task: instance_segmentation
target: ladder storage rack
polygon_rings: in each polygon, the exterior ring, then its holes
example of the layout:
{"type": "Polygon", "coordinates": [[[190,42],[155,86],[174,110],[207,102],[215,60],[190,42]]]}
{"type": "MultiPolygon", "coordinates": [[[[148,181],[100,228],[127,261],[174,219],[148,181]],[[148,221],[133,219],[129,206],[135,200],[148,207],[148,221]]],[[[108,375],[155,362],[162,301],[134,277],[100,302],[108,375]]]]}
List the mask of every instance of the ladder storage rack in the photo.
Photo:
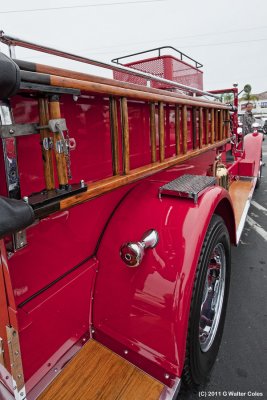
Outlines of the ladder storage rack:
{"type": "MultiPolygon", "coordinates": [[[[50,66],[14,59],[13,61],[19,66],[21,77],[20,88],[18,94],[39,99],[40,126],[51,118],[61,119],[61,107],[67,97],[71,98],[74,103],[79,97],[90,96],[107,102],[109,115],[107,119],[109,127],[112,157],[112,175],[97,180],[80,178],[86,180],[82,189],[75,193],[68,191],[60,198],[50,198],[47,204],[43,204],[41,213],[36,207],[35,213],[39,217],[60,210],[64,210],[75,205],[127,184],[131,183],[212,149],[225,145],[230,139],[230,113],[231,107],[214,100],[210,101],[199,96],[204,95],[216,96],[200,90],[186,87],[198,96],[190,96],[165,90],[133,84],[50,66]],[[141,108],[143,113],[138,127],[134,126],[132,120],[135,113],[140,114],[141,108]],[[137,151],[143,151],[146,156],[143,162],[135,163],[137,151]],[[135,150],[139,140],[146,142],[146,149],[135,150]]],[[[51,154],[46,153],[44,169],[46,189],[50,190],[55,184],[53,173],[58,176],[59,188],[68,188],[70,174],[63,154],[64,148],[61,153],[56,155],[56,173],[51,170],[51,154]]],[[[2,33],[1,40],[11,46],[18,45],[96,65],[96,61],[47,48],[7,36],[2,33]]],[[[117,71],[125,71],[161,82],[170,82],[170,81],[122,66],[98,62],[99,66],[117,71]]],[[[75,115],[75,105],[71,114],[66,115],[66,125],[75,115]]],[[[50,140],[46,131],[41,127],[41,137],[50,140]]],[[[56,132],[52,140],[60,142],[60,134],[56,132]]],[[[183,90],[183,85],[173,81],[174,86],[183,90]]],[[[35,202],[28,193],[30,204],[35,202]]],[[[100,112],[98,118],[104,118],[100,112]]]]}
{"type": "MultiPolygon", "coordinates": [[[[226,144],[229,140],[229,106],[185,95],[171,93],[158,89],[146,88],[107,79],[67,70],[15,60],[21,69],[21,92],[42,92],[44,84],[50,88],[51,93],[54,89],[61,88],[79,90],[81,94],[91,94],[109,98],[110,130],[110,136],[112,151],[113,176],[91,183],[85,191],[74,196],[68,197],[60,201],[60,210],[65,209],[116,188],[132,182],[198,155],[206,151],[226,144]],[[142,133],[149,136],[149,142],[150,162],[137,168],[131,167],[131,155],[130,135],[134,133],[129,124],[129,106],[138,108],[139,104],[145,104],[149,109],[149,130],[142,133]],[[175,151],[170,157],[166,153],[166,129],[170,130],[171,123],[175,144],[175,151]],[[26,68],[32,70],[26,72],[26,68]]],[[[57,165],[59,174],[64,177],[62,184],[66,184],[66,165],[57,165]]],[[[50,101],[50,115],[52,109],[50,101]]],[[[57,116],[61,116],[59,110],[57,116]]]]}

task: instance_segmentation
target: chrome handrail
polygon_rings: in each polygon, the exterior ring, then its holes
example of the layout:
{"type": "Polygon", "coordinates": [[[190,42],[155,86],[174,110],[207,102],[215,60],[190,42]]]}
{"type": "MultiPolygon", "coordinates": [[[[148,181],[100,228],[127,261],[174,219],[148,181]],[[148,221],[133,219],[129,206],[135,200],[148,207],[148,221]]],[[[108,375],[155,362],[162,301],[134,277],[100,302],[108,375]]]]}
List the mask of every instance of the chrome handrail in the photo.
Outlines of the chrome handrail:
{"type": "Polygon", "coordinates": [[[4,31],[0,31],[0,42],[4,43],[10,47],[14,46],[18,46],[50,54],[61,57],[70,59],[84,63],[104,68],[114,70],[112,71],[131,73],[129,74],[147,79],[149,81],[153,80],[154,81],[164,83],[170,85],[179,89],[189,91],[193,93],[199,94],[212,97],[219,100],[219,97],[211,93],[194,88],[166,79],[155,76],[151,74],[138,71],[132,68],[127,67],[120,65],[116,65],[106,62],[104,62],[67,52],[43,45],[38,44],[30,41],[18,38],[12,35],[5,34],[4,31]]]}

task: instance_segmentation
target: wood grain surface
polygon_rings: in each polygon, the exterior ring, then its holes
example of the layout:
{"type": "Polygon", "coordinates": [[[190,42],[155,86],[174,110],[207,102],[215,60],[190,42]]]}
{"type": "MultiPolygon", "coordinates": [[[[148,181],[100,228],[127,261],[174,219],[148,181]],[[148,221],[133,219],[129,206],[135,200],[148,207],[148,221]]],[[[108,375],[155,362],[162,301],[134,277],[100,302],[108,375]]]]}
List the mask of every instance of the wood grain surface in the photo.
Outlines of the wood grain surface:
{"type": "Polygon", "coordinates": [[[111,137],[112,153],[113,171],[113,175],[118,175],[120,171],[119,162],[119,142],[118,123],[117,102],[116,98],[115,98],[111,96],[110,99],[109,110],[110,108],[110,129],[111,137]]]}
{"type": "Polygon", "coordinates": [[[121,87],[117,87],[105,84],[75,79],[60,77],[61,76],[50,75],[50,85],[53,86],[70,88],[77,89],[87,92],[98,93],[108,95],[113,95],[123,97],[127,97],[127,99],[134,99],[138,100],[160,102],[174,104],[183,104],[191,106],[192,105],[213,108],[227,109],[228,106],[223,105],[225,104],[211,103],[213,102],[208,103],[197,99],[191,98],[177,97],[171,96],[169,92],[165,91],[161,94],[156,94],[153,92],[140,91],[135,89],[130,89],[121,87]]]}
{"type": "Polygon", "coordinates": [[[128,174],[130,170],[130,162],[129,135],[129,130],[128,111],[127,100],[124,96],[121,99],[121,118],[122,134],[123,154],[123,170],[124,174],[128,174]]]}
{"type": "Polygon", "coordinates": [[[214,112],[214,138],[216,142],[219,138],[219,134],[218,123],[219,122],[218,115],[218,109],[215,109],[214,112]]]}
{"type": "MultiPolygon", "coordinates": [[[[17,63],[22,71],[32,71],[30,82],[43,83],[43,81],[48,79],[51,80],[52,76],[72,79],[103,84],[117,87],[127,89],[132,89],[138,91],[157,94],[162,95],[166,94],[166,90],[153,88],[126,82],[119,81],[114,79],[106,78],[71,70],[59,68],[52,66],[41,64],[36,64],[31,62],[27,62],[22,60],[15,59],[14,61],[17,63]]],[[[213,107],[218,108],[218,103],[214,101],[203,99],[200,100],[191,96],[185,95],[181,93],[176,93],[168,92],[168,96],[171,97],[189,100],[191,104],[199,105],[200,101],[205,107],[213,107]]],[[[229,107],[224,104],[220,104],[220,108],[228,109],[229,107]]],[[[29,80],[29,74],[28,77],[29,80]]]]}
{"type": "Polygon", "coordinates": [[[164,106],[162,102],[159,102],[158,109],[158,113],[159,113],[158,117],[159,131],[159,150],[160,162],[163,162],[165,158],[165,138],[164,125],[165,127],[164,119],[165,121],[164,114],[164,106]]]}
{"type": "Polygon", "coordinates": [[[212,109],[211,112],[211,144],[213,144],[215,139],[215,118],[214,109],[212,109]]]}
{"type": "Polygon", "coordinates": [[[180,152],[180,136],[181,132],[180,119],[180,110],[179,105],[176,105],[175,108],[175,135],[176,151],[176,155],[179,156],[180,152]]]}
{"type": "Polygon", "coordinates": [[[44,392],[38,398],[38,400],[154,400],[159,398],[164,386],[163,384],[159,382],[94,340],[90,340],[65,367],[63,370],[44,392]]]}
{"type": "Polygon", "coordinates": [[[192,107],[192,112],[191,116],[192,120],[192,141],[193,149],[196,149],[197,147],[197,109],[196,107],[192,107]]]}
{"type": "Polygon", "coordinates": [[[89,183],[87,191],[64,199],[60,201],[60,210],[64,210],[76,205],[84,202],[103,194],[125,185],[134,182],[138,181],[138,180],[151,175],[156,172],[160,171],[203,153],[207,151],[224,145],[229,142],[229,139],[216,143],[212,145],[205,146],[201,149],[194,150],[190,151],[183,155],[173,157],[166,159],[162,162],[157,162],[140,167],[132,170],[126,175],[122,175],[114,176],[100,180],[95,182],[89,183]]]}
{"type": "Polygon", "coordinates": [[[182,107],[182,140],[183,150],[183,154],[186,154],[187,152],[187,144],[188,134],[187,117],[187,107],[188,106],[184,105],[182,107]]]}
{"type": "Polygon", "coordinates": [[[203,109],[201,106],[199,109],[199,148],[202,148],[203,144],[203,109]]]}
{"type": "Polygon", "coordinates": [[[230,185],[229,192],[231,198],[233,203],[235,218],[236,225],[236,229],[238,228],[241,218],[243,212],[245,207],[246,201],[248,200],[249,194],[252,188],[253,183],[252,179],[251,181],[244,181],[238,180],[240,181],[235,181],[230,185]]]}
{"type": "Polygon", "coordinates": [[[219,140],[222,140],[224,137],[224,115],[223,111],[225,110],[220,110],[219,113],[219,140]]]}
{"type": "MultiPolygon", "coordinates": [[[[42,143],[42,156],[43,162],[44,174],[46,185],[46,190],[50,190],[55,188],[54,169],[53,160],[53,151],[51,148],[45,149],[42,143]]],[[[48,125],[49,117],[49,107],[47,98],[39,98],[38,102],[39,110],[39,122],[40,126],[44,126],[48,125]]],[[[40,132],[41,140],[46,139],[50,139],[50,133],[49,129],[42,129],[40,132]]]]}
{"type": "Polygon", "coordinates": [[[150,103],[150,133],[151,151],[151,161],[152,163],[156,162],[157,157],[156,146],[156,110],[155,103],[150,103]]]}
{"type": "MultiPolygon", "coordinates": [[[[67,169],[66,160],[64,153],[59,153],[55,150],[55,154],[57,169],[59,185],[62,186],[66,186],[68,183],[67,169]]],[[[59,119],[61,118],[60,105],[59,101],[57,101],[53,99],[51,99],[49,103],[50,118],[53,119],[59,119]]],[[[54,149],[56,146],[56,142],[61,140],[62,139],[60,133],[59,134],[58,132],[53,134],[54,145],[54,149]]]]}

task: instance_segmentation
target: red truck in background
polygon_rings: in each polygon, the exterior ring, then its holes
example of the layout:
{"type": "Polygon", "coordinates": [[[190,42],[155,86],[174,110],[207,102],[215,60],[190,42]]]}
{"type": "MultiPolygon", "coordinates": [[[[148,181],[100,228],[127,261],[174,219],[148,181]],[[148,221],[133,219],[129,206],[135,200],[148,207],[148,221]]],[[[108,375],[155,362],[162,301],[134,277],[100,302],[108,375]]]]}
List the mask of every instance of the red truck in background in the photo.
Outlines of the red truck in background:
{"type": "Polygon", "coordinates": [[[118,58],[112,65],[33,43],[1,32],[0,39],[12,51],[15,45],[114,70],[114,79],[16,59],[0,52],[0,195],[0,287],[0,397],[4,399],[104,399],[113,400],[173,399],[177,397],[181,382],[190,389],[204,383],[215,361],[222,335],[229,289],[231,264],[231,245],[238,245],[255,186],[260,183],[262,134],[255,130],[244,137],[237,130],[237,86],[222,92],[233,92],[235,105],[221,103],[217,97],[222,91],[204,92],[201,64],[179,52],[174,56],[162,54],[162,47],[156,57],[121,65],[118,58]]]}

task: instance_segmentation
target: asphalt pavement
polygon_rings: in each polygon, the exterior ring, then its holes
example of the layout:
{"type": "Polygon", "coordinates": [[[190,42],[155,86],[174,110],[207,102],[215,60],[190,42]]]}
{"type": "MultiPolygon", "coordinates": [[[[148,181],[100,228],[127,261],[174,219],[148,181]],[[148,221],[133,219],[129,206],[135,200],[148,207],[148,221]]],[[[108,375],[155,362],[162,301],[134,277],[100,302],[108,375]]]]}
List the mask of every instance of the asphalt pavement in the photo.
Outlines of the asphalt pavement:
{"type": "Polygon", "coordinates": [[[254,193],[247,220],[239,246],[232,248],[232,266],[231,285],[223,338],[216,362],[209,381],[204,387],[200,387],[196,393],[180,393],[179,400],[193,400],[202,398],[215,399],[267,399],[267,136],[263,144],[263,160],[266,164],[263,168],[263,174],[260,187],[254,193]]]}

